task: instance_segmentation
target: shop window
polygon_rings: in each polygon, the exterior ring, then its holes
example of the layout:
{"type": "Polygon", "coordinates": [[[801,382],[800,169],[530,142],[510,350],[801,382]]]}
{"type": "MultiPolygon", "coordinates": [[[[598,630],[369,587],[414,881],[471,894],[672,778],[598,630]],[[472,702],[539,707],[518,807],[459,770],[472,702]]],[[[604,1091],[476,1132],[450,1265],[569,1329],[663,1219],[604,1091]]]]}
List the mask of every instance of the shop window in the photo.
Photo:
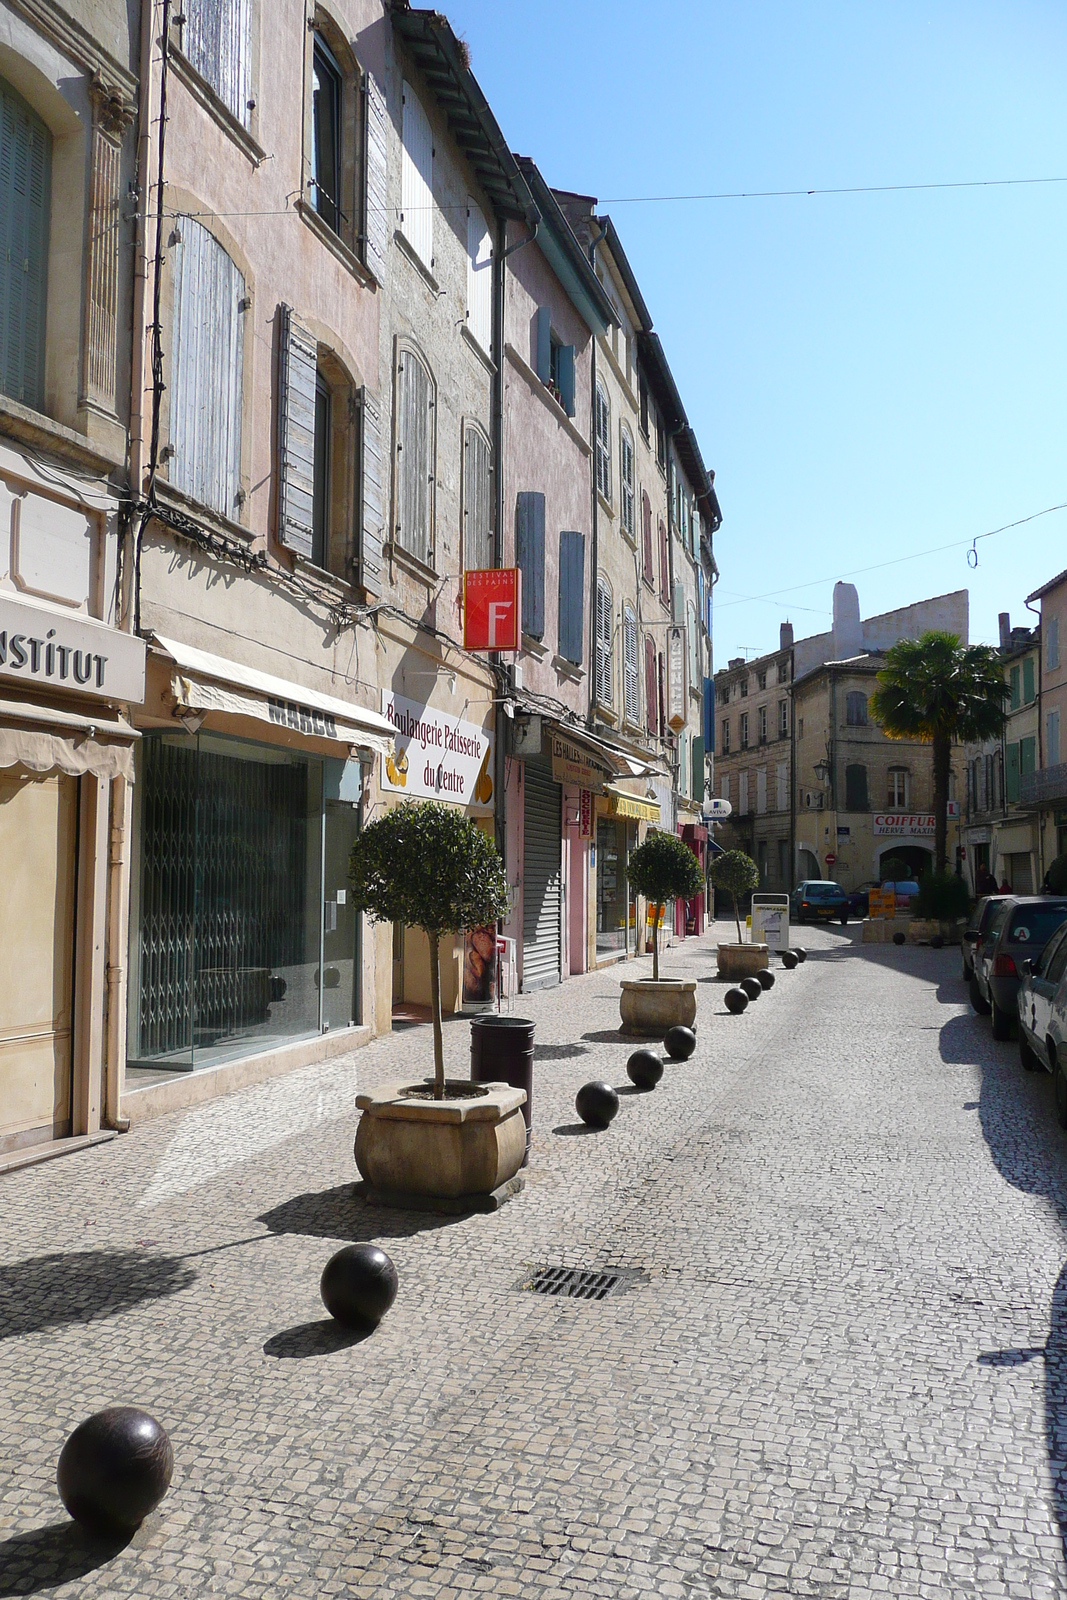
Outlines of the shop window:
{"type": "Polygon", "coordinates": [[[10,86],[0,80],[0,390],[10,398],[33,409],[43,410],[44,398],[46,304],[51,186],[52,136],[43,121],[10,86]]]}
{"type": "Polygon", "coordinates": [[[852,727],[859,727],[868,725],[868,707],[867,696],[860,691],[849,691],[846,697],[846,725],[852,727]]]}
{"type": "Polygon", "coordinates": [[[435,419],[436,389],[428,367],[411,347],[401,347],[398,355],[396,373],[396,510],[395,537],[398,545],[426,566],[432,566],[434,561],[435,419]]]}
{"type": "Polygon", "coordinates": [[[867,768],[861,764],[848,764],[845,771],[845,810],[853,812],[867,811],[868,807],[867,768]]]}
{"type": "Polygon", "coordinates": [[[465,570],[484,570],[494,566],[492,515],[491,451],[488,441],[479,427],[469,423],[464,430],[463,479],[462,485],[463,503],[462,513],[463,531],[462,565],[465,570]]]}

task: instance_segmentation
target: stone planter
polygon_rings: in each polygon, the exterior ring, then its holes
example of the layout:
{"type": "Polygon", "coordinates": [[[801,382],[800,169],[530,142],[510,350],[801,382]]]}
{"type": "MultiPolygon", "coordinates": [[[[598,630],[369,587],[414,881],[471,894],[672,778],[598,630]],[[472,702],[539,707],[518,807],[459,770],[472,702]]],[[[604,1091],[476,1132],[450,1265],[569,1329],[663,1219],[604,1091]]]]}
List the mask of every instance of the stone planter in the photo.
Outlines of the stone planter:
{"type": "Polygon", "coordinates": [[[428,1084],[390,1084],[356,1096],[356,1106],[361,1112],[354,1148],[357,1167],[367,1186],[368,1198],[401,1204],[405,1197],[423,1197],[445,1202],[448,1209],[470,1209],[468,1202],[481,1202],[480,1209],[494,1209],[508,1194],[522,1187],[522,1179],[515,1179],[526,1152],[526,1130],[521,1108],[526,1098],[524,1091],[504,1084],[469,1085],[470,1095],[439,1101],[411,1097],[427,1088],[428,1084]]]}
{"type": "Polygon", "coordinates": [[[756,976],[759,971],[769,966],[770,951],[768,944],[719,944],[717,948],[717,966],[719,975],[728,980],[736,980],[750,976],[756,976]]]}
{"type": "Polygon", "coordinates": [[[926,919],[912,918],[907,928],[907,936],[910,943],[929,943],[932,937],[939,934],[946,945],[960,943],[961,929],[965,924],[952,919],[926,919]]]}
{"type": "Polygon", "coordinates": [[[620,1009],[623,1032],[634,1037],[663,1037],[670,1028],[677,1025],[692,1027],[696,1018],[696,981],[639,979],[621,981],[620,1009]]]}

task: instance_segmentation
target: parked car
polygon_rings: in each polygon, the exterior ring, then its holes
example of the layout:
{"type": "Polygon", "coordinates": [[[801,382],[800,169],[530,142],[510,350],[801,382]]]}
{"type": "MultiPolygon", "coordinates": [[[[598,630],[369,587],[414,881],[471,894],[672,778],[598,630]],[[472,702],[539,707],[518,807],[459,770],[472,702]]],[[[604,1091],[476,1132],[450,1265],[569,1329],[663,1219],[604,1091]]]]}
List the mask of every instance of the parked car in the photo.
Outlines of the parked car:
{"type": "Polygon", "coordinates": [[[963,981],[969,983],[973,975],[975,949],[988,929],[997,908],[1007,897],[1000,895],[988,895],[979,898],[961,940],[962,970],[963,981]]]}
{"type": "Polygon", "coordinates": [[[1052,936],[1067,920],[1067,898],[1028,896],[1024,897],[1005,897],[1003,904],[993,915],[989,931],[975,948],[973,976],[971,982],[971,997],[975,1010],[983,1014],[991,1012],[993,1036],[1001,1041],[1010,1038],[1016,1024],[1021,962],[1038,960],[1052,936]]]}
{"type": "Polygon", "coordinates": [[[1017,998],[1020,1060],[1024,1068],[1031,1071],[1043,1068],[1053,1074],[1057,1117],[1061,1127],[1067,1128],[1067,920],[1051,937],[1037,961],[1025,957],[1020,964],[1020,984],[1017,998]]]}
{"type": "Polygon", "coordinates": [[[897,913],[908,910],[919,889],[918,883],[914,880],[887,881],[869,880],[848,893],[849,916],[862,919],[869,916],[869,894],[871,890],[892,889],[895,895],[895,909],[897,913]]]}
{"type": "Polygon", "coordinates": [[[810,920],[829,921],[836,917],[844,924],[848,922],[849,910],[848,896],[837,882],[822,880],[805,880],[798,885],[791,896],[791,918],[799,924],[810,920]]]}

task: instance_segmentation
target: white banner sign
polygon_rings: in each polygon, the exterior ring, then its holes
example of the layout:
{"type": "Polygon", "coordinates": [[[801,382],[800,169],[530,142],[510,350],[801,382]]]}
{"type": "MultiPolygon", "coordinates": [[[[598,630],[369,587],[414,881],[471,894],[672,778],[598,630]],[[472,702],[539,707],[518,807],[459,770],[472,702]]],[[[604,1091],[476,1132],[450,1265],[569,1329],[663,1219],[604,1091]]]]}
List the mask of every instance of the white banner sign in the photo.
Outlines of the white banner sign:
{"type": "Polygon", "coordinates": [[[26,685],[44,686],[70,693],[118,702],[142,703],[144,696],[146,646],[143,639],[118,631],[83,615],[69,615],[39,607],[6,594],[0,595],[0,677],[26,685]]]}
{"type": "Polygon", "coordinates": [[[384,790],[412,797],[446,800],[482,813],[493,810],[493,742],[489,733],[480,726],[383,690],[381,711],[395,731],[395,755],[383,757],[381,765],[381,785],[384,790]]]}
{"type": "Polygon", "coordinates": [[[890,836],[933,836],[935,831],[935,819],[933,814],[881,813],[875,813],[873,819],[873,830],[875,835],[890,836]]]}

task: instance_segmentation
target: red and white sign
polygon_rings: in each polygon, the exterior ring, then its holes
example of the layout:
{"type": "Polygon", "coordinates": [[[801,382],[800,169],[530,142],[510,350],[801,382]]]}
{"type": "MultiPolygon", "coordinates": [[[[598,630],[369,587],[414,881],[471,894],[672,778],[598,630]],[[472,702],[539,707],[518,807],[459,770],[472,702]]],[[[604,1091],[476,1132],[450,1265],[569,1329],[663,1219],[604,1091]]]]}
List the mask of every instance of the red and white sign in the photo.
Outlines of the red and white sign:
{"type": "Polygon", "coordinates": [[[591,838],[593,833],[592,820],[593,816],[592,795],[589,790],[584,789],[580,790],[580,820],[579,837],[584,838],[591,838]]]}
{"type": "Polygon", "coordinates": [[[463,577],[464,648],[470,651],[491,650],[509,652],[518,651],[520,644],[521,618],[521,569],[509,569],[481,569],[465,571],[463,577]]]}
{"type": "Polygon", "coordinates": [[[835,853],[826,853],[825,860],[827,867],[832,867],[836,862],[837,858],[835,853]]]}

